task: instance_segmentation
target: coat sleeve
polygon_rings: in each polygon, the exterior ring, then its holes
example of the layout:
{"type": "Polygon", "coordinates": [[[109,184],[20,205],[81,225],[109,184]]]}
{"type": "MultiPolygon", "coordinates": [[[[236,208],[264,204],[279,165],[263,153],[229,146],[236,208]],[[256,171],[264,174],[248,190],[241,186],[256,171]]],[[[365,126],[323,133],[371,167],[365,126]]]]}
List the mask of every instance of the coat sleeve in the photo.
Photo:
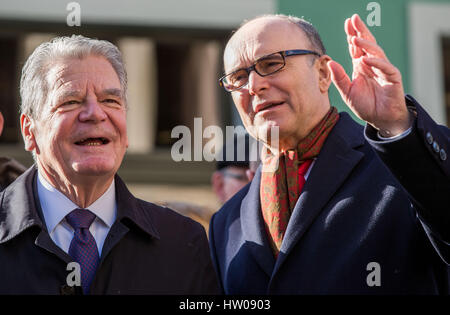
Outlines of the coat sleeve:
{"type": "Polygon", "coordinates": [[[199,282],[198,291],[194,294],[209,295],[217,295],[221,293],[218,278],[211,261],[208,241],[206,235],[205,230],[201,226],[201,232],[196,238],[196,245],[197,251],[195,254],[195,259],[199,262],[197,266],[198,270],[197,269],[198,275],[196,278],[199,282]]]}
{"type": "Polygon", "coordinates": [[[447,127],[436,124],[432,119],[415,99],[407,94],[406,99],[407,107],[417,115],[411,131],[407,136],[392,142],[378,140],[377,131],[368,124],[365,129],[365,137],[385,164],[391,171],[407,192],[417,211],[418,216],[433,245],[446,263],[450,265],[450,155],[450,145],[449,141],[450,131],[447,127]]]}
{"type": "Polygon", "coordinates": [[[215,213],[211,218],[209,226],[209,241],[210,253],[213,265],[219,281],[221,292],[223,295],[224,293],[223,285],[221,280],[216,251],[215,241],[214,232],[214,219],[216,215],[215,213]]]}

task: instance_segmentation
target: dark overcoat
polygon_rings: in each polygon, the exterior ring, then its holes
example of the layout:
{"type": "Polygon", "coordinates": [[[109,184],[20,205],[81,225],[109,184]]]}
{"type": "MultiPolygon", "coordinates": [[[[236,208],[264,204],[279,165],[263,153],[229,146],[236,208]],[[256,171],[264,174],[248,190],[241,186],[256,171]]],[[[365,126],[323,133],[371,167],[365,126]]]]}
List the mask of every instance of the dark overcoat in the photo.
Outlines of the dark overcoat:
{"type": "Polygon", "coordinates": [[[417,112],[417,119],[412,131],[408,136],[396,142],[384,143],[374,140],[374,130],[367,128],[365,138],[363,127],[354,122],[348,114],[341,112],[339,121],[328,137],[310,173],[306,183],[290,218],[279,256],[275,259],[267,238],[260,207],[260,187],[261,169],[258,170],[253,180],[228,202],[212,218],[210,225],[210,246],[214,264],[218,272],[223,292],[229,294],[449,294],[450,234],[450,164],[446,154],[450,150],[448,129],[437,125],[411,97],[407,96],[407,105],[417,112]]]}
{"type": "MultiPolygon", "coordinates": [[[[91,286],[91,294],[215,294],[219,292],[218,282],[211,262],[205,230],[200,224],[169,209],[152,204],[136,198],[130,193],[121,179],[115,176],[117,208],[117,218],[107,236],[103,247],[97,272],[91,286]]],[[[74,270],[66,267],[73,259],[53,242],[44,223],[36,188],[37,171],[33,166],[0,194],[0,294],[81,294],[80,287],[69,286],[73,277],[69,274],[74,270]]]]}

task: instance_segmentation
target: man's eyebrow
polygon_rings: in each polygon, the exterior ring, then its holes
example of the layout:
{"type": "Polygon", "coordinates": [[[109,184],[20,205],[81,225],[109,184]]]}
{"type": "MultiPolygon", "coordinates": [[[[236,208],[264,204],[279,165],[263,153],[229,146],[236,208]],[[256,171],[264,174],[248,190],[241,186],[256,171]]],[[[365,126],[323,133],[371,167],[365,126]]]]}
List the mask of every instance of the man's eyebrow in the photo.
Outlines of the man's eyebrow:
{"type": "Polygon", "coordinates": [[[71,97],[80,97],[82,93],[78,90],[70,90],[72,91],[67,91],[59,95],[59,99],[65,99],[71,97]]]}
{"type": "Polygon", "coordinates": [[[102,90],[100,94],[103,95],[110,95],[120,97],[124,96],[121,89],[114,88],[110,88],[112,89],[106,89],[102,90]]]}
{"type": "MultiPolygon", "coordinates": [[[[71,90],[62,93],[58,96],[58,100],[64,100],[68,98],[73,97],[77,98],[84,97],[84,93],[83,93],[79,90],[71,90]]],[[[121,89],[113,88],[109,89],[105,89],[100,92],[100,95],[105,96],[110,96],[123,97],[123,94],[121,89]]]]}
{"type": "Polygon", "coordinates": [[[239,67],[241,68],[236,68],[232,70],[229,72],[223,73],[226,75],[232,74],[239,71],[245,70],[248,68],[244,67],[239,67]]]}
{"type": "MultiPolygon", "coordinates": [[[[268,54],[262,55],[254,60],[249,67],[250,67],[256,64],[255,63],[259,62],[258,61],[267,59],[277,53],[272,53],[268,54]]],[[[239,71],[248,69],[249,68],[244,66],[242,67],[238,67],[225,74],[231,74],[239,71]]]]}

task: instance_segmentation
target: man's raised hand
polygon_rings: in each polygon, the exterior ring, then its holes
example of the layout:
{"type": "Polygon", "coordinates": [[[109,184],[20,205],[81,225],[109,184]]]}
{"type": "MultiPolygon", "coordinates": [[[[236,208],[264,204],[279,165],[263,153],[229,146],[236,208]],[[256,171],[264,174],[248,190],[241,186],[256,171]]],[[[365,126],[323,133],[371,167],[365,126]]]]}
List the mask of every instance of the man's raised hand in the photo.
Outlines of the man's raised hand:
{"type": "Polygon", "coordinates": [[[350,55],[352,59],[353,68],[352,81],[347,75],[340,64],[332,60],[328,62],[331,73],[332,80],[344,101],[357,116],[379,130],[381,136],[391,137],[406,131],[411,125],[411,117],[406,107],[401,75],[398,69],[390,63],[383,50],[376,42],[375,38],[358,15],[354,15],[345,21],[345,29],[350,55]]]}

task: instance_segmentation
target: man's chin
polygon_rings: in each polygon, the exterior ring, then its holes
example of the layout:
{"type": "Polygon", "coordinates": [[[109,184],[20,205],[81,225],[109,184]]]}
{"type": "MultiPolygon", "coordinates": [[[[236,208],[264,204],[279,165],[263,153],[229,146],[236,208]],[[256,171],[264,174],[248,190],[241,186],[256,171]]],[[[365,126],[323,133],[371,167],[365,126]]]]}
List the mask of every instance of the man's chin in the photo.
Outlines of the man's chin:
{"type": "Polygon", "coordinates": [[[93,176],[105,176],[109,175],[112,176],[117,172],[116,167],[113,166],[115,165],[111,165],[108,163],[97,163],[93,164],[89,163],[73,163],[72,166],[74,173],[80,176],[92,177],[93,176]]]}
{"type": "Polygon", "coordinates": [[[282,126],[278,121],[272,120],[271,121],[267,121],[257,127],[257,130],[258,138],[265,143],[269,144],[273,143],[277,143],[278,142],[281,129],[280,125],[281,126],[282,126]]]}

